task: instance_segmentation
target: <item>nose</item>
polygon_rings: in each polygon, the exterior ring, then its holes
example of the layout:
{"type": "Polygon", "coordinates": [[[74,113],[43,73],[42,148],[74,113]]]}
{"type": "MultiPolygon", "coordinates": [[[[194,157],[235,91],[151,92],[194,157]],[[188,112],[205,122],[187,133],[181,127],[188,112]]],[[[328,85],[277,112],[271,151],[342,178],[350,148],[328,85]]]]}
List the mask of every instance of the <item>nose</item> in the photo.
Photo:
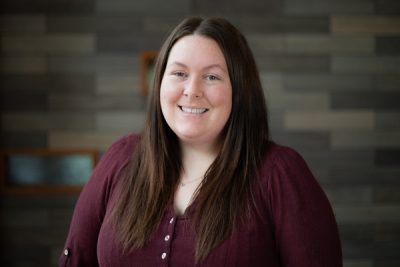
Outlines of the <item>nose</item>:
{"type": "Polygon", "coordinates": [[[193,78],[189,79],[185,85],[183,93],[184,96],[195,99],[200,98],[203,96],[203,91],[201,83],[196,77],[191,77],[193,78]]]}

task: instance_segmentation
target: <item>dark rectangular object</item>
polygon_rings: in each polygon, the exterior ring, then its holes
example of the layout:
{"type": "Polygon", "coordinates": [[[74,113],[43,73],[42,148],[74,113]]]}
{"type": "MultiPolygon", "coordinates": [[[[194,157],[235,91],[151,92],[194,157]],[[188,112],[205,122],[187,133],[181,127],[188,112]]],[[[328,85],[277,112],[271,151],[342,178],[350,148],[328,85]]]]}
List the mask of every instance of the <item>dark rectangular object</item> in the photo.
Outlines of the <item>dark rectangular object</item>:
{"type": "Polygon", "coordinates": [[[1,156],[1,188],[3,193],[40,193],[63,192],[79,192],[89,177],[97,161],[97,152],[90,150],[57,150],[32,149],[28,150],[12,150],[2,151],[1,156]]]}

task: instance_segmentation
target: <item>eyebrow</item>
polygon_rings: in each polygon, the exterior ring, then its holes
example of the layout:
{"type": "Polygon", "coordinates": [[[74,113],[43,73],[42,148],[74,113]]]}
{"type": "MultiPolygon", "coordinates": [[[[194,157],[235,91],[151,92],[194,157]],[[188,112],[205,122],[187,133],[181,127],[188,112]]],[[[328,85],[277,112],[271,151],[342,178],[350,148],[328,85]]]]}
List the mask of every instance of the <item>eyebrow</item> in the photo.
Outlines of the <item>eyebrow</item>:
{"type": "MultiPolygon", "coordinates": [[[[214,68],[218,68],[222,70],[222,71],[226,73],[227,72],[221,65],[216,63],[217,64],[212,64],[205,67],[202,69],[206,70],[214,68]]],[[[187,68],[187,67],[188,66],[183,63],[176,61],[175,61],[168,65],[176,65],[187,68]]]]}

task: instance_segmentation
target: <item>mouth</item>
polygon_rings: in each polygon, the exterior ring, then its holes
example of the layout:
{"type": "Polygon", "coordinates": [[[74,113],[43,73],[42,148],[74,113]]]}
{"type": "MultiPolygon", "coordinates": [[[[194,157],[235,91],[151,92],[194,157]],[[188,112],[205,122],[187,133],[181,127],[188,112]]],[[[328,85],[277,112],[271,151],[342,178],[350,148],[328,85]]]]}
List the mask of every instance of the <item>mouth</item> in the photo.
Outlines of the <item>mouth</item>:
{"type": "Polygon", "coordinates": [[[181,105],[177,106],[185,113],[196,114],[202,114],[208,111],[208,109],[206,108],[195,108],[180,106],[181,105]]]}

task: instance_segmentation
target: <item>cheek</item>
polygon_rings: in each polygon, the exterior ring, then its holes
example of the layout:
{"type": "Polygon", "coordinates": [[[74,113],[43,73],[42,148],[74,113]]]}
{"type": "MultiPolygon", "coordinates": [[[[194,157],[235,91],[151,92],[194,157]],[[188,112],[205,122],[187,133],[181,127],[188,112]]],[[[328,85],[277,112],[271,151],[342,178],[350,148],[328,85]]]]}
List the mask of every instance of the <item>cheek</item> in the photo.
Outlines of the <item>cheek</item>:
{"type": "Polygon", "coordinates": [[[225,87],[221,88],[217,88],[211,92],[210,93],[208,97],[209,100],[213,102],[211,103],[215,106],[221,107],[222,108],[230,110],[228,111],[230,112],[232,104],[232,93],[230,88],[226,88],[225,87]]]}
{"type": "Polygon", "coordinates": [[[177,101],[179,97],[179,91],[170,83],[163,81],[160,88],[160,99],[162,106],[164,101],[164,104],[166,104],[169,102],[177,101]]]}

